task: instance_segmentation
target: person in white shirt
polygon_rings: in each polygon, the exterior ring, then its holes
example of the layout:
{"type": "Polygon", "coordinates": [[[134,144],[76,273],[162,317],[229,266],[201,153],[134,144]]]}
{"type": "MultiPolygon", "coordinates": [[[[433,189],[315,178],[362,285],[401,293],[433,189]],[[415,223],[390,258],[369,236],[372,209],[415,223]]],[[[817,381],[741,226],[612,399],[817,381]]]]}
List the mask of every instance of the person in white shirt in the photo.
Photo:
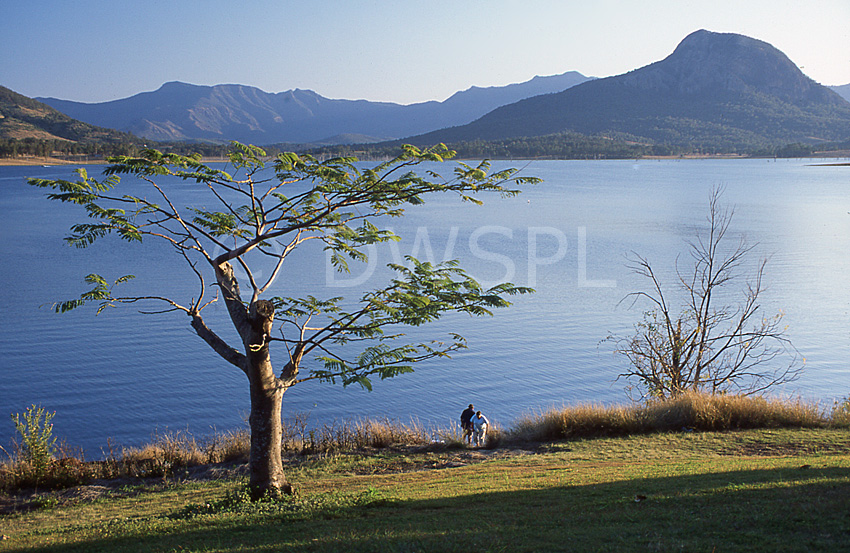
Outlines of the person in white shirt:
{"type": "Polygon", "coordinates": [[[476,447],[480,447],[484,445],[486,436],[486,433],[490,423],[488,419],[484,416],[480,410],[472,417],[472,422],[474,433],[474,439],[476,447]]]}

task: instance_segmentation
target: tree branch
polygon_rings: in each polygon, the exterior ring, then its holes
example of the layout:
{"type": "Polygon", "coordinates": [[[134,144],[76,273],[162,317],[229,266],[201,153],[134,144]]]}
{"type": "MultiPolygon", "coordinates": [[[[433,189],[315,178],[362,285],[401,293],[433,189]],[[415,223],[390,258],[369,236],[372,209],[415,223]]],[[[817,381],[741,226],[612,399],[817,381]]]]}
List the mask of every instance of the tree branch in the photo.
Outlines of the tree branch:
{"type": "Polygon", "coordinates": [[[196,313],[191,315],[192,319],[191,325],[198,335],[217,353],[225,360],[248,374],[247,357],[243,354],[231,347],[207,326],[200,315],[196,313]]]}

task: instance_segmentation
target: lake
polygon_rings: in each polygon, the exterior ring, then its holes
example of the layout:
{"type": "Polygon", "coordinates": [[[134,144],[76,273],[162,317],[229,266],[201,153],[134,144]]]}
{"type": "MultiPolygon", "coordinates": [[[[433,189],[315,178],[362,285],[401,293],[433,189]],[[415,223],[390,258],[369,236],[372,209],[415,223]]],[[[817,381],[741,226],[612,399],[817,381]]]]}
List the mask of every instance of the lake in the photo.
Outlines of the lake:
{"type": "MultiPolygon", "coordinates": [[[[485,284],[505,280],[535,288],[536,294],[521,297],[491,318],[448,317],[411,334],[438,339],[456,331],[468,338],[469,348],[448,359],[425,363],[412,374],[374,383],[374,391],[309,382],[287,391],[283,405],[284,417],[307,413],[312,426],[365,416],[447,426],[469,402],[505,428],[523,414],[561,405],[628,402],[624,381],[615,379],[627,366],[604,340],[610,333],[627,334],[646,306],[620,302],[629,292],[645,288],[647,283],[627,269],[627,256],[633,251],[649,259],[665,278],[672,279],[675,261],[687,266],[687,242],[705,225],[711,189],[724,186],[723,203],[735,208],[731,232],[757,244],[752,260],[769,257],[762,305],[767,315],[783,311],[788,335],[807,363],[802,378],[771,393],[819,401],[827,407],[850,391],[850,167],[813,166],[810,160],[499,161],[495,167],[516,166],[545,180],[514,198],[489,197],[481,207],[440,196],[388,223],[404,240],[375,250],[368,266],[355,267],[348,276],[332,273],[321,250],[308,248],[292,259],[277,280],[271,295],[358,296],[365,288],[380,286],[390,274],[382,267],[409,254],[434,261],[456,258],[485,284]]],[[[188,268],[166,248],[157,244],[129,245],[110,238],[82,251],[66,246],[61,239],[82,214],[71,206],[57,206],[43,198],[45,191],[28,186],[24,177],[72,178],[71,167],[0,167],[0,212],[3,216],[0,273],[5,299],[0,304],[0,444],[15,432],[8,415],[35,403],[56,411],[55,434],[95,458],[107,444],[136,445],[149,441],[155,432],[189,430],[197,435],[247,426],[248,388],[244,375],[214,354],[193,332],[185,315],[142,315],[134,307],[110,309],[98,316],[89,308],[57,316],[49,308],[50,303],[75,297],[87,289],[82,277],[93,271],[112,279],[130,273],[137,275],[127,292],[172,294],[185,300],[197,294],[197,284],[188,268]]],[[[205,310],[207,321],[232,341],[223,306],[205,310]]],[[[185,204],[201,202],[192,187],[178,184],[176,197],[185,204]]],[[[90,166],[89,174],[97,175],[102,167],[90,166]]],[[[128,178],[120,186],[137,186],[128,178]]]]}

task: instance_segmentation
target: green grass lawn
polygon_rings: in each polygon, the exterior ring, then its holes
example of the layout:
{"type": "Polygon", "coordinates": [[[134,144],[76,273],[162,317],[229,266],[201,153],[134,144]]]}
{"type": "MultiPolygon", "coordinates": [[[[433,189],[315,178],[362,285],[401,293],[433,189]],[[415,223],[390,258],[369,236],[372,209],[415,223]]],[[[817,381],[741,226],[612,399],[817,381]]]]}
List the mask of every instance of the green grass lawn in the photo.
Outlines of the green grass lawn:
{"type": "Polygon", "coordinates": [[[97,551],[455,551],[467,553],[481,551],[850,551],[850,433],[846,430],[760,430],[722,433],[675,433],[546,444],[532,452],[494,452],[489,460],[464,466],[396,472],[395,467],[441,467],[454,452],[397,453],[368,457],[338,457],[306,463],[288,472],[299,493],[295,499],[283,503],[247,504],[231,499],[242,481],[210,481],[175,484],[162,489],[0,518],[0,550],[97,551]]]}

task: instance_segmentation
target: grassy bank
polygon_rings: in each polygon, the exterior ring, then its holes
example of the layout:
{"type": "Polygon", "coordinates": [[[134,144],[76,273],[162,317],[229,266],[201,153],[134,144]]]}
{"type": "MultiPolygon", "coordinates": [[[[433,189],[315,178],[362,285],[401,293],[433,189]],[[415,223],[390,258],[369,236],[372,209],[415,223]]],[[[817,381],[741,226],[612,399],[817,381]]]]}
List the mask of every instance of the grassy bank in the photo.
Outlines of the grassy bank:
{"type": "MultiPolygon", "coordinates": [[[[110,453],[111,459],[90,463],[56,460],[54,466],[100,467],[109,477],[89,475],[86,484],[50,491],[10,490],[0,498],[0,507],[25,505],[25,509],[0,515],[0,551],[722,551],[833,551],[850,549],[850,437],[848,404],[823,408],[807,403],[732,396],[692,396],[666,402],[607,407],[587,405],[530,414],[508,429],[494,432],[485,449],[463,447],[455,428],[441,431],[386,421],[365,421],[308,428],[304,420],[288,420],[285,429],[286,474],[298,493],[279,502],[252,503],[245,497],[247,434],[236,432],[201,441],[182,434],[170,434],[145,447],[110,453]]],[[[1,466],[8,478],[27,467],[10,462],[1,466]]]]}
{"type": "Polygon", "coordinates": [[[846,497],[850,496],[850,445],[844,429],[776,429],[727,432],[675,432],[611,438],[588,438],[539,445],[532,449],[418,451],[388,451],[375,455],[342,455],[317,457],[287,472],[300,494],[282,503],[248,503],[239,496],[242,478],[163,483],[156,489],[128,486],[114,497],[0,518],[0,550],[99,551],[715,551],[836,551],[850,548],[846,497]],[[400,466],[415,466],[420,470],[399,472],[400,466]]]}
{"type": "MultiPolygon", "coordinates": [[[[526,415],[507,430],[496,427],[488,432],[486,447],[490,449],[502,446],[516,447],[536,443],[596,437],[621,436],[675,431],[716,431],[758,428],[805,428],[850,427],[850,402],[824,409],[812,403],[744,396],[690,394],[674,400],[616,406],[582,405],[526,415]]],[[[81,452],[61,446],[53,457],[27,455],[26,439],[0,465],[0,492],[14,493],[31,489],[38,491],[61,489],[100,479],[171,477],[194,467],[222,463],[247,461],[251,438],[245,430],[217,434],[201,440],[182,432],[161,434],[149,445],[139,448],[110,448],[105,460],[86,461],[81,452]]],[[[413,423],[405,424],[390,420],[343,421],[310,428],[306,416],[297,415],[283,424],[282,447],[285,457],[300,458],[309,455],[332,455],[355,452],[370,452],[401,444],[407,447],[458,448],[463,445],[459,427],[431,428],[413,423]]],[[[35,446],[43,450],[44,444],[36,439],[35,446]]]]}

